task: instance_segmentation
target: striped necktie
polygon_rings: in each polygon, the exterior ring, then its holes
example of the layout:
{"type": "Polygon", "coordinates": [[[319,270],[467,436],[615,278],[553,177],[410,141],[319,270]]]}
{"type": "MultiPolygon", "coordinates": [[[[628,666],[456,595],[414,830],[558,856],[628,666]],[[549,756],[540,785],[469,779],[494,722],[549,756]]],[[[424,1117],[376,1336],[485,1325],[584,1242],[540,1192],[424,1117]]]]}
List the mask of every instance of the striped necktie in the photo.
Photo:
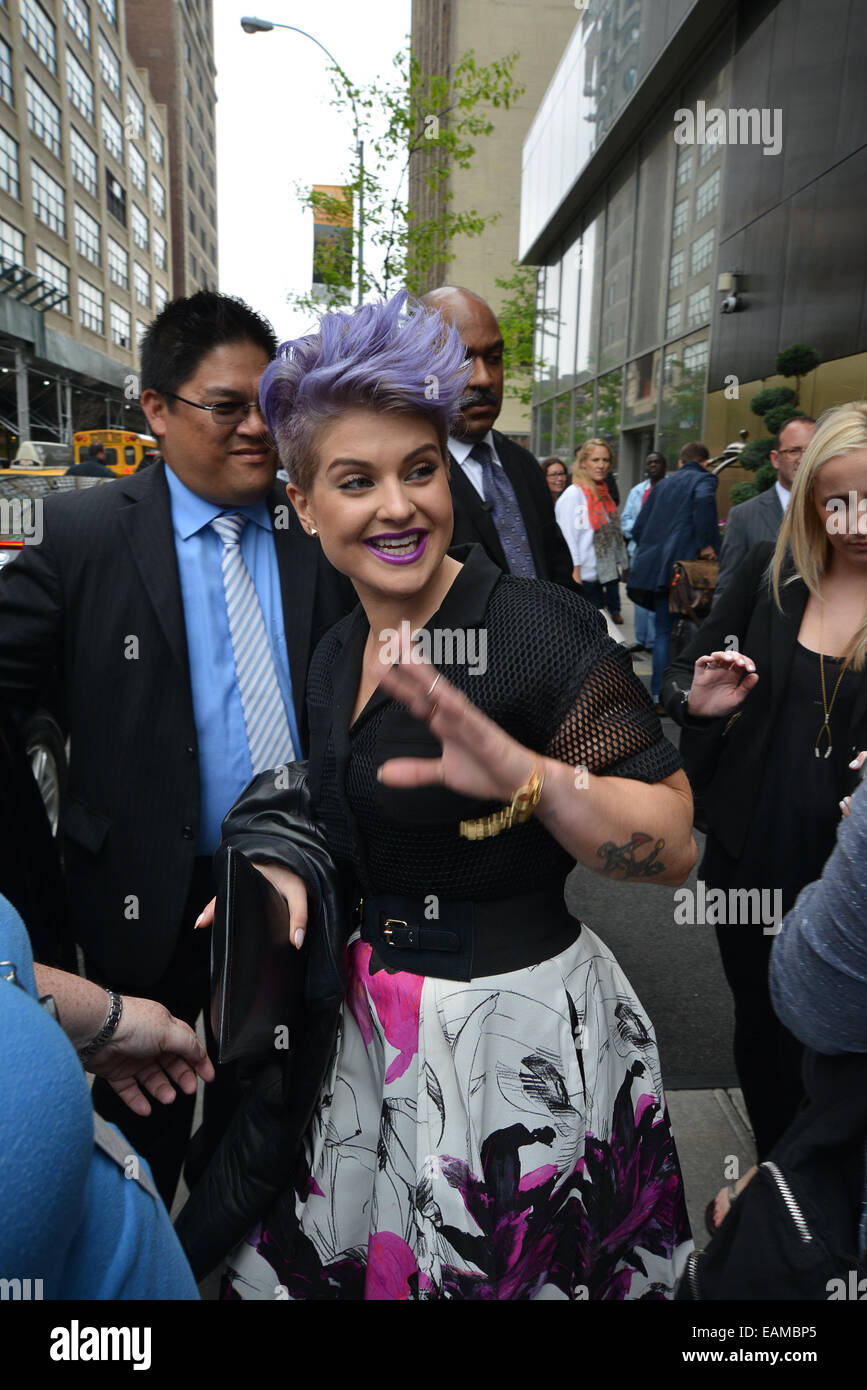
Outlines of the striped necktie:
{"type": "Polygon", "coordinates": [[[477,442],[471,450],[469,456],[481,465],[485,498],[491,504],[493,520],[510,572],[516,576],[537,578],[537,573],[524,522],[512,484],[501,465],[494,462],[490,446],[485,442],[477,442]]]}
{"type": "Polygon", "coordinates": [[[209,523],[222,542],[222,576],[237,679],[244,715],[253,773],[275,768],[296,757],[261,607],[250,572],[241,553],[240,538],[247,518],[237,513],[215,518],[209,523]]]}

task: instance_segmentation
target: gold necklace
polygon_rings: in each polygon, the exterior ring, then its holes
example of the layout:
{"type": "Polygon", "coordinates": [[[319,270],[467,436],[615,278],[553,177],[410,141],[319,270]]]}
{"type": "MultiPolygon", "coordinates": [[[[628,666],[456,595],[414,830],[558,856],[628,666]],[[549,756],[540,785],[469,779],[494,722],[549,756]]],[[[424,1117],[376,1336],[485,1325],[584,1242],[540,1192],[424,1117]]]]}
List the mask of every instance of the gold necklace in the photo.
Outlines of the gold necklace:
{"type": "Polygon", "coordinates": [[[827,699],[823,657],[824,635],[823,612],[820,617],[820,680],[824,715],[824,719],[814,746],[814,756],[818,759],[821,755],[826,759],[830,756],[833,747],[829,721],[846,667],[847,663],[843,660],[829,704],[827,699]],[[820,745],[824,734],[827,738],[827,746],[824,754],[820,754],[820,745]]]}

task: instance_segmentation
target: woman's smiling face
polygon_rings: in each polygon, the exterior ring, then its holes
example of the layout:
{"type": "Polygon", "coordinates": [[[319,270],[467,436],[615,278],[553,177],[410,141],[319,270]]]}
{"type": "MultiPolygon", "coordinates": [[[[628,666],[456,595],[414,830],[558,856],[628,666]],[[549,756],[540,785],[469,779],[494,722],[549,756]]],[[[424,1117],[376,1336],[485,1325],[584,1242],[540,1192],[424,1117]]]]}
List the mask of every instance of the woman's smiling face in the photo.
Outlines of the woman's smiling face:
{"type": "Polygon", "coordinates": [[[363,600],[366,594],[394,598],[420,594],[436,573],[452,539],[453,517],[448,473],[434,424],[422,416],[388,413],[355,406],[321,429],[317,442],[318,463],[310,490],[304,495],[291,483],[287,492],[304,526],[317,529],[324,553],[331,563],[351,579],[363,600]]]}

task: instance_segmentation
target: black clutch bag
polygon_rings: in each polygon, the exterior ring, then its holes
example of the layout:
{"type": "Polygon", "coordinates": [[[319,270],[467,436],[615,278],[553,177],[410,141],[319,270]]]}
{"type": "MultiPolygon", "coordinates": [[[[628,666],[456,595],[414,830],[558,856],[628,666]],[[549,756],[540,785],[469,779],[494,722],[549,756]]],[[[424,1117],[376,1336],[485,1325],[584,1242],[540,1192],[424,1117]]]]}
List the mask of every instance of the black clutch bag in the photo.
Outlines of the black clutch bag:
{"type": "Polygon", "coordinates": [[[287,904],[268,879],[239,852],[229,846],[217,896],[212,935],[211,960],[211,1021],[220,1063],[261,1061],[274,1057],[274,1049],[289,1050],[302,1007],[307,950],[297,950],[291,943],[287,904]]]}

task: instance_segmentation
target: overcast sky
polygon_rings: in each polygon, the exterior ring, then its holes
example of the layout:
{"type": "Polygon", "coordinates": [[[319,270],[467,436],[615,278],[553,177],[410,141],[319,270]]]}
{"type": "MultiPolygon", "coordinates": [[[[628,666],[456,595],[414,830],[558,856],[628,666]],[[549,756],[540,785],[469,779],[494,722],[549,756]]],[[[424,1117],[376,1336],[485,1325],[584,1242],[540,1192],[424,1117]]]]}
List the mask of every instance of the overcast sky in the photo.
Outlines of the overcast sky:
{"type": "Polygon", "coordinates": [[[405,44],[410,28],[410,0],[275,0],[256,1],[215,0],[214,13],[217,104],[217,168],[221,291],[240,295],[271,320],[280,340],[306,331],[311,321],[286,305],[286,293],[311,287],[313,213],[299,207],[294,184],[343,183],[349,172],[353,139],[351,112],[337,113],[328,104],[333,93],[326,55],[306,37],[282,30],[246,35],[239,22],[247,14],[305,29],[323,44],[357,85],[391,74],[392,57],[405,44]]]}

